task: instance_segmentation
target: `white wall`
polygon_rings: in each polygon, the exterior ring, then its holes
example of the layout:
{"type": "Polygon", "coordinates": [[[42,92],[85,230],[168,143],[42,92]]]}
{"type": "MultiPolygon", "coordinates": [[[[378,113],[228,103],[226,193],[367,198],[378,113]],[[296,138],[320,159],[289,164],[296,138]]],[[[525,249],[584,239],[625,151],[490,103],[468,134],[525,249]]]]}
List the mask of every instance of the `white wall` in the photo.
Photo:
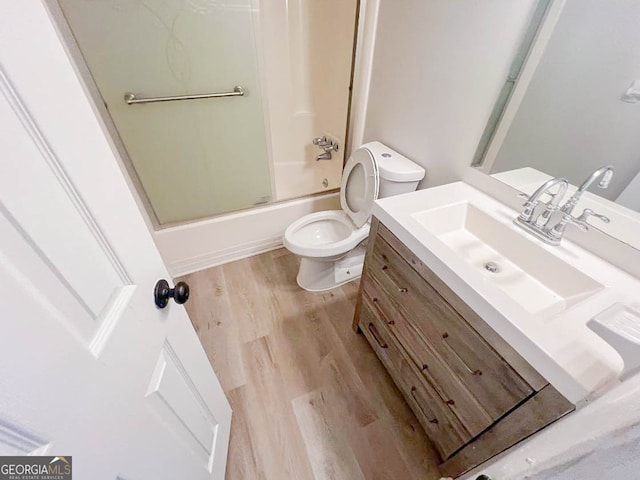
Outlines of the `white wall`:
{"type": "MultiPolygon", "coordinates": [[[[461,0],[380,0],[373,69],[364,132],[364,141],[378,139],[427,168],[428,172],[422,188],[462,179],[486,182],[487,176],[468,168],[535,1],[488,0],[483,2],[469,2],[461,0]]],[[[520,480],[526,477],[542,480],[594,480],[602,478],[636,479],[640,462],[637,458],[640,418],[640,376],[629,380],[600,399],[513,449],[489,465],[464,477],[469,480],[484,472],[499,480],[520,480]]],[[[506,197],[514,197],[513,192],[494,181],[484,188],[506,197]]],[[[621,246],[611,249],[611,240],[595,239],[603,243],[603,250],[621,251],[621,246]]]]}
{"type": "Polygon", "coordinates": [[[614,164],[616,171],[608,190],[591,189],[597,194],[614,201],[640,169],[640,105],[621,101],[621,96],[633,81],[640,78],[640,3],[623,0],[568,0],[523,98],[492,168],[492,173],[531,166],[552,176],[567,177],[572,184],[578,185],[594,170],[603,165],[614,164]]]}
{"type": "Polygon", "coordinates": [[[377,27],[376,44],[365,126],[364,141],[380,140],[425,167],[428,174],[421,187],[432,186],[459,180],[470,163],[486,123],[532,12],[535,0],[488,0],[481,2],[470,2],[463,0],[381,0],[377,27]]]}

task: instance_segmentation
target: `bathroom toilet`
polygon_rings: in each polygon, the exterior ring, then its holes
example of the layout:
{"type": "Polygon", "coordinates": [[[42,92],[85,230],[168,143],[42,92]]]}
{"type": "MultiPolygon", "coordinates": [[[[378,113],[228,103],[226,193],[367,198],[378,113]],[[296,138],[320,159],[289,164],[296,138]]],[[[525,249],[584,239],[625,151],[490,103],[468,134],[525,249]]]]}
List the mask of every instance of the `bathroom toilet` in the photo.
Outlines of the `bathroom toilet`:
{"type": "Polygon", "coordinates": [[[333,288],[360,277],[364,261],[365,251],[364,241],[368,238],[372,206],[376,199],[414,191],[425,174],[425,169],[379,142],[370,142],[363,145],[354,152],[345,165],[340,192],[340,201],[342,210],[332,210],[313,213],[305,216],[292,223],[286,230],[284,236],[284,245],[291,252],[301,257],[301,263],[297,278],[298,286],[309,291],[323,291],[333,288]]]}

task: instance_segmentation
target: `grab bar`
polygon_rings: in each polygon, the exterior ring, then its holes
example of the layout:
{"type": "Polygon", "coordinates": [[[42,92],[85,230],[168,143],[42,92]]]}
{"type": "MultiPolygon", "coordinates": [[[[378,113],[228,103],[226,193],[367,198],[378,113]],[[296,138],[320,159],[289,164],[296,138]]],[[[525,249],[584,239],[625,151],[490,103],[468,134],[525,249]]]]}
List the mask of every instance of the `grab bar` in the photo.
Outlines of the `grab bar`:
{"type": "Polygon", "coordinates": [[[129,92],[125,93],[124,98],[125,102],[129,105],[146,103],[163,102],[183,100],[187,100],[224,97],[239,96],[244,96],[245,93],[243,87],[239,86],[235,86],[232,92],[213,93],[205,94],[185,95],[177,96],[159,97],[137,98],[136,94],[129,92]]]}

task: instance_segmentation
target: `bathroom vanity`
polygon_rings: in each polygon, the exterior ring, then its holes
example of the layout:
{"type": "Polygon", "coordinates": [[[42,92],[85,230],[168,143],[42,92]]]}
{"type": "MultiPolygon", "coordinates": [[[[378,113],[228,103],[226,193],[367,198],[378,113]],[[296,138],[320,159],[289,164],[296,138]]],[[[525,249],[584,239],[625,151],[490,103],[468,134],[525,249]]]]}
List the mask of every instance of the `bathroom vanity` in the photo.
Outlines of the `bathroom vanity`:
{"type": "Polygon", "coordinates": [[[456,478],[573,411],[615,380],[621,362],[615,351],[585,326],[588,320],[616,300],[629,301],[638,283],[609,265],[608,271],[593,263],[599,260],[576,247],[549,247],[528,238],[511,223],[516,213],[462,182],[376,202],[353,327],[363,333],[394,380],[441,457],[441,475],[456,478]],[[627,281],[629,289],[608,287],[610,281],[622,285],[627,281]],[[551,249],[559,248],[557,257],[551,249]]]}
{"type": "Polygon", "coordinates": [[[441,456],[441,473],[446,476],[456,477],[495,455],[573,410],[574,406],[541,376],[505,342],[471,309],[378,220],[374,218],[365,268],[355,319],[356,327],[360,328],[391,375],[441,456]]]}

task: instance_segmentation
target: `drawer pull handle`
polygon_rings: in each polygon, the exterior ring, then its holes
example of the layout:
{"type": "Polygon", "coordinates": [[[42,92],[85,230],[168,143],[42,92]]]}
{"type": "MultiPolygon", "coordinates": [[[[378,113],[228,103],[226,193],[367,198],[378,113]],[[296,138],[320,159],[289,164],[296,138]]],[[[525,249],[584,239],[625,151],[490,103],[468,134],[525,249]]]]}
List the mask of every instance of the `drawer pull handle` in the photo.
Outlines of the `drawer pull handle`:
{"type": "Polygon", "coordinates": [[[422,408],[421,402],[419,400],[416,395],[417,388],[418,387],[412,386],[410,392],[411,390],[411,394],[419,408],[423,416],[428,419],[429,423],[435,424],[439,423],[437,418],[433,418],[431,419],[427,416],[422,408]]]}
{"type": "Polygon", "coordinates": [[[446,340],[450,336],[446,332],[442,334],[442,342],[453,355],[455,356],[468,372],[468,374],[481,376],[482,372],[477,369],[475,370],[469,367],[469,366],[464,360],[456,351],[446,340]]]}
{"type": "Polygon", "coordinates": [[[369,322],[368,327],[368,328],[371,334],[376,342],[380,347],[385,349],[389,347],[388,346],[385,342],[381,341],[379,337],[376,329],[374,324],[369,322]]]}
{"type": "Polygon", "coordinates": [[[450,399],[446,401],[446,404],[451,406],[455,405],[455,401],[451,399],[450,399]]]}
{"type": "Polygon", "coordinates": [[[383,272],[385,269],[386,271],[388,267],[385,265],[383,265],[382,268],[383,272]]]}
{"type": "Polygon", "coordinates": [[[404,288],[399,288],[399,292],[402,293],[407,293],[408,291],[408,289],[403,287],[404,288]]]}

